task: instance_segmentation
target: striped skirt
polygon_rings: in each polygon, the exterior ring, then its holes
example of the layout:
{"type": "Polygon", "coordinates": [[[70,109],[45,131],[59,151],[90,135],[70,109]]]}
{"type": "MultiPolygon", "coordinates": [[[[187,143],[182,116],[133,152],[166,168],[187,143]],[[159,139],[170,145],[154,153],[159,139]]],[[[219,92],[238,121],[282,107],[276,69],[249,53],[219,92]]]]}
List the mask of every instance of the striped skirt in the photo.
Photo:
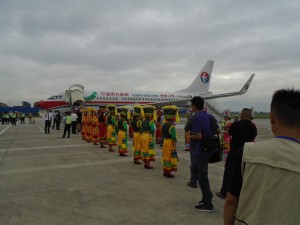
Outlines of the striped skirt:
{"type": "Polygon", "coordinates": [[[127,145],[128,147],[127,142],[127,132],[126,132],[123,130],[119,130],[118,135],[118,152],[119,154],[123,154],[128,152],[127,147],[128,149],[127,145]]]}
{"type": "Polygon", "coordinates": [[[137,160],[142,159],[141,150],[141,133],[139,132],[134,132],[133,137],[133,145],[134,159],[137,160]]]}
{"type": "Polygon", "coordinates": [[[162,157],[163,171],[166,172],[177,171],[178,160],[176,148],[174,141],[170,138],[165,138],[164,140],[162,152],[162,157]]]}
{"type": "Polygon", "coordinates": [[[151,161],[155,161],[155,155],[154,144],[153,137],[151,133],[145,132],[146,133],[142,133],[142,135],[141,140],[142,138],[141,144],[142,158],[144,162],[151,161]]]}
{"type": "Polygon", "coordinates": [[[107,139],[108,145],[112,145],[110,146],[116,145],[116,137],[115,126],[111,124],[110,123],[107,127],[107,139]]]}

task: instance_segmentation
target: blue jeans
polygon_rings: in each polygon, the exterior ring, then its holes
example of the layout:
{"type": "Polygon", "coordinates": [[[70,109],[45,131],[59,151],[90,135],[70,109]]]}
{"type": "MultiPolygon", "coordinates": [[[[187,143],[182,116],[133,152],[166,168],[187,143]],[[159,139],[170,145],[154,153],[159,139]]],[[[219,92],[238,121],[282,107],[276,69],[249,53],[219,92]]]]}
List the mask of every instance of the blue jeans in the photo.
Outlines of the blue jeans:
{"type": "Polygon", "coordinates": [[[205,151],[200,150],[200,151],[195,152],[191,152],[191,167],[194,167],[197,172],[197,176],[199,185],[202,193],[202,200],[205,206],[209,207],[213,207],[212,201],[213,195],[211,191],[208,176],[208,163],[211,158],[215,152],[215,150],[205,151]]]}
{"type": "Polygon", "coordinates": [[[195,186],[197,185],[198,176],[197,169],[195,166],[195,165],[192,164],[192,158],[193,152],[190,151],[190,158],[191,162],[190,169],[190,175],[191,175],[190,179],[190,183],[195,186]]]}

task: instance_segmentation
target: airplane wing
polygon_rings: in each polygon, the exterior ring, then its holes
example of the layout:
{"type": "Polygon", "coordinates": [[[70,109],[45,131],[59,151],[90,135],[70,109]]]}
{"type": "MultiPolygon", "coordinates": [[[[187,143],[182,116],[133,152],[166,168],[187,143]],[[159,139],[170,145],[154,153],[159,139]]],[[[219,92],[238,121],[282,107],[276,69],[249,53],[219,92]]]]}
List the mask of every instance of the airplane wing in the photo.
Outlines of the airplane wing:
{"type": "Polygon", "coordinates": [[[252,74],[250,78],[248,80],[244,85],[241,90],[237,92],[233,92],[221,94],[208,96],[206,97],[202,97],[205,99],[213,99],[227,97],[238,95],[242,95],[246,93],[249,88],[252,81],[255,75],[256,74],[252,74]]]}
{"type": "MultiPolygon", "coordinates": [[[[204,100],[213,99],[219,98],[228,97],[239,95],[241,95],[245,94],[248,90],[253,79],[255,75],[256,74],[252,74],[245,84],[243,86],[240,91],[236,92],[232,92],[228,93],[214,95],[208,96],[201,96],[204,100]]],[[[180,100],[170,101],[166,102],[152,103],[149,105],[155,105],[153,106],[159,107],[167,105],[176,105],[185,104],[188,102],[190,102],[191,98],[186,98],[188,99],[180,100]]]]}

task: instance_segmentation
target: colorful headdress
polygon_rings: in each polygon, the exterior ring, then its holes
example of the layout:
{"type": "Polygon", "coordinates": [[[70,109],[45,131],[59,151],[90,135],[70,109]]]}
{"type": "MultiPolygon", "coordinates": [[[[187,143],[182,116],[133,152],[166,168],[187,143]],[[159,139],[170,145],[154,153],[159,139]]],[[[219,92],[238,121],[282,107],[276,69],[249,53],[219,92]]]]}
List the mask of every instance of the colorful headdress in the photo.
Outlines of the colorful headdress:
{"type": "Polygon", "coordinates": [[[91,107],[87,107],[89,108],[86,108],[88,114],[90,115],[95,112],[97,111],[93,108],[91,107]]]}
{"type": "Polygon", "coordinates": [[[110,104],[111,105],[107,105],[106,108],[108,109],[109,113],[114,114],[114,115],[117,114],[116,108],[117,109],[116,105],[110,104]]]}
{"type": "Polygon", "coordinates": [[[170,106],[165,106],[162,108],[164,112],[165,119],[173,119],[177,121],[175,122],[179,122],[179,117],[178,108],[176,106],[172,105],[170,106]]]}
{"type": "Polygon", "coordinates": [[[83,108],[79,110],[83,113],[87,112],[87,109],[85,108],[83,108]]]}
{"type": "Polygon", "coordinates": [[[124,116],[125,115],[128,119],[129,115],[129,111],[127,107],[125,106],[120,106],[122,107],[118,107],[117,110],[117,111],[119,114],[124,116]]]}
{"type": "Polygon", "coordinates": [[[223,116],[224,117],[225,117],[229,119],[231,119],[230,111],[231,110],[227,109],[225,111],[224,109],[223,116]]]}
{"type": "Polygon", "coordinates": [[[99,111],[103,112],[106,111],[106,106],[99,106],[99,111]]]}
{"type": "Polygon", "coordinates": [[[144,113],[143,108],[141,105],[134,105],[133,108],[133,114],[136,116],[140,116],[144,117],[144,113]]]}
{"type": "Polygon", "coordinates": [[[152,117],[153,120],[156,120],[156,113],[155,106],[149,105],[145,105],[147,106],[143,106],[144,116],[147,116],[152,117]]]}

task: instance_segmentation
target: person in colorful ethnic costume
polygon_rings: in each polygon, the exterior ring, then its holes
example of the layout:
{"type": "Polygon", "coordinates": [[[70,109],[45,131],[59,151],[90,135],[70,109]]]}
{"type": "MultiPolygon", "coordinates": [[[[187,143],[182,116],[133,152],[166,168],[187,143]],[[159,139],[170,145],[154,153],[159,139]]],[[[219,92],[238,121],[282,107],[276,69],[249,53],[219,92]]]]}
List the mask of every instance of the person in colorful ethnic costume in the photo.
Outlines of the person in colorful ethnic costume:
{"type": "Polygon", "coordinates": [[[116,106],[114,105],[107,105],[107,108],[109,112],[106,123],[107,125],[107,140],[109,148],[109,151],[114,152],[113,147],[114,146],[116,145],[116,120],[117,122],[116,115],[116,106]]]}
{"type": "Polygon", "coordinates": [[[98,145],[99,141],[99,125],[98,116],[96,111],[95,108],[92,112],[92,130],[93,140],[92,140],[94,144],[94,145],[98,145]]]}
{"type": "Polygon", "coordinates": [[[153,167],[149,165],[151,161],[155,161],[154,139],[155,126],[154,119],[155,121],[156,117],[155,107],[150,105],[147,105],[143,107],[144,115],[145,119],[142,123],[141,133],[142,131],[142,138],[141,136],[142,141],[141,145],[142,157],[144,164],[144,168],[147,169],[153,169],[153,167]]]}
{"type": "Polygon", "coordinates": [[[86,140],[86,129],[87,117],[87,113],[86,109],[82,109],[81,112],[82,110],[82,131],[81,129],[82,140],[86,140]]]}
{"type": "Polygon", "coordinates": [[[174,124],[173,126],[174,121],[179,122],[179,119],[178,110],[176,106],[167,106],[163,107],[165,117],[165,121],[162,127],[162,133],[164,140],[162,151],[163,174],[163,175],[168,178],[172,178],[175,176],[171,174],[172,171],[176,172],[177,171],[178,159],[176,148],[177,137],[176,136],[176,130],[174,124]]]}
{"type": "Polygon", "coordinates": [[[126,153],[128,152],[127,133],[128,127],[127,120],[126,120],[129,115],[128,114],[128,108],[124,107],[119,107],[117,110],[120,116],[120,117],[117,122],[118,144],[118,152],[120,156],[127,156],[126,153]]]}
{"type": "Polygon", "coordinates": [[[129,130],[129,138],[133,138],[134,132],[134,131],[131,125],[131,121],[133,120],[133,110],[130,110],[129,121],[128,120],[129,130]]]}
{"type": "Polygon", "coordinates": [[[185,132],[185,151],[190,151],[190,138],[191,125],[193,117],[193,113],[190,111],[189,110],[186,114],[187,121],[184,128],[185,132]]]}
{"type": "Polygon", "coordinates": [[[105,148],[105,146],[107,143],[107,134],[106,121],[106,117],[105,113],[106,111],[106,107],[104,106],[99,106],[98,116],[99,126],[99,132],[100,146],[101,148],[105,148]]]}
{"type": "Polygon", "coordinates": [[[162,113],[159,109],[157,113],[156,129],[155,136],[155,140],[156,144],[161,144],[162,134],[162,120],[161,122],[162,113]]]}
{"type": "Polygon", "coordinates": [[[87,108],[86,126],[86,136],[85,140],[88,142],[91,142],[93,138],[92,130],[93,114],[92,116],[93,109],[91,108],[87,108]]]}
{"type": "Polygon", "coordinates": [[[232,123],[231,121],[230,112],[228,108],[227,110],[225,110],[223,114],[224,120],[224,126],[222,135],[223,145],[223,150],[225,154],[229,154],[228,153],[230,150],[231,135],[228,132],[229,129],[232,123]]]}
{"type": "Polygon", "coordinates": [[[131,126],[134,132],[133,135],[133,144],[134,160],[134,164],[140,164],[142,163],[138,161],[141,159],[142,159],[141,150],[141,132],[142,120],[143,110],[142,106],[138,105],[134,105],[136,106],[133,106],[134,110],[133,115],[133,119],[131,122],[131,126]]]}

